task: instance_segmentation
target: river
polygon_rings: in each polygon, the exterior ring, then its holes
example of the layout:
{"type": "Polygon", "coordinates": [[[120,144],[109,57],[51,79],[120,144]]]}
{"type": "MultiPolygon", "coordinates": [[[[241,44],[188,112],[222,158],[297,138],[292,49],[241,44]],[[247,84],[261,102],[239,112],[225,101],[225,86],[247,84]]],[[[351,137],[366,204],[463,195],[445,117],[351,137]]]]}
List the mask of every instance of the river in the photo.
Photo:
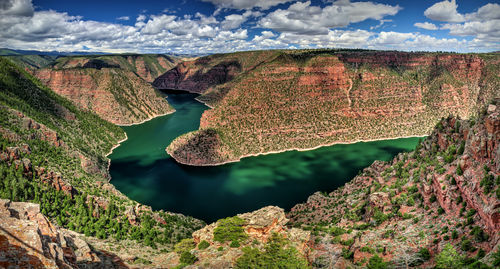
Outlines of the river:
{"type": "Polygon", "coordinates": [[[350,144],[342,144],[325,147],[309,151],[290,151],[281,153],[245,158],[239,162],[213,167],[192,167],[179,164],[164,151],[173,139],[182,134],[198,128],[201,115],[207,107],[193,99],[198,95],[186,93],[168,94],[168,101],[177,110],[173,114],[162,116],[138,125],[123,127],[129,138],[110,154],[111,163],[110,170],[112,181],[116,188],[132,199],[158,210],[162,209],[195,217],[210,223],[218,219],[253,210],[269,205],[275,205],[289,210],[293,205],[305,201],[309,195],[317,191],[331,191],[341,186],[354,177],[360,169],[370,165],[374,160],[391,160],[398,152],[414,150],[418,142],[419,138],[406,138],[350,144]]]}

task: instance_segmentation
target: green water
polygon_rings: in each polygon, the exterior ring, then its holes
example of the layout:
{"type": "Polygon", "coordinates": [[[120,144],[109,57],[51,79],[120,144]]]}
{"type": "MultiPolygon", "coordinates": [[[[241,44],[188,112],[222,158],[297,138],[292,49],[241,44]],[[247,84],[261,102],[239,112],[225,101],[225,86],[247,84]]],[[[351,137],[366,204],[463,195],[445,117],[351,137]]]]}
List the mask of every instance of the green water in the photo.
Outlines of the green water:
{"type": "Polygon", "coordinates": [[[195,100],[193,94],[169,94],[168,100],[176,109],[175,113],[154,119],[142,124],[123,128],[129,138],[109,156],[112,160],[110,170],[113,184],[121,191],[132,199],[153,207],[192,216],[209,222],[239,213],[251,211],[269,205],[275,205],[289,210],[293,205],[305,201],[309,195],[317,191],[332,191],[354,177],[359,170],[369,165],[375,160],[391,160],[398,152],[414,150],[419,138],[408,138],[344,145],[336,145],[303,152],[295,151],[245,158],[239,162],[215,167],[193,167],[178,164],[166,154],[165,148],[175,137],[199,127],[199,120],[202,113],[207,107],[195,100]]]}

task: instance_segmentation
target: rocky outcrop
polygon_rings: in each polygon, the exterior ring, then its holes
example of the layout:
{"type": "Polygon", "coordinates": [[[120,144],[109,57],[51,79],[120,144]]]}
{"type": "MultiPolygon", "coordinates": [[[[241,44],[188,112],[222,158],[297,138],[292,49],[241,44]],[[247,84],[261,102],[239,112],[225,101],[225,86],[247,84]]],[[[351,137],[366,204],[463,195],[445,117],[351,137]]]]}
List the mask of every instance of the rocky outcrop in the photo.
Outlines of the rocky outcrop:
{"type": "Polygon", "coordinates": [[[116,266],[113,262],[92,250],[86,242],[77,234],[54,226],[45,216],[41,214],[39,205],[30,203],[12,202],[8,200],[0,199],[0,266],[6,268],[78,268],[82,266],[86,268],[98,268],[104,266],[116,266]]]}
{"type": "Polygon", "coordinates": [[[299,229],[286,227],[288,220],[283,209],[273,206],[268,206],[252,212],[237,215],[238,218],[242,219],[244,223],[242,227],[247,237],[240,245],[231,247],[229,242],[221,242],[214,240],[214,230],[219,226],[218,222],[213,223],[193,233],[193,239],[196,244],[205,241],[209,243],[209,247],[205,249],[195,249],[191,251],[200,261],[197,263],[207,268],[223,268],[232,267],[234,263],[243,253],[241,249],[245,247],[254,247],[260,244],[263,246],[275,234],[282,236],[291,242],[291,245],[297,249],[303,256],[307,257],[309,253],[310,232],[299,229]]]}
{"type": "MultiPolygon", "coordinates": [[[[431,134],[411,153],[400,154],[391,162],[375,162],[343,187],[329,194],[317,193],[309,197],[306,203],[295,205],[287,215],[293,226],[322,226],[317,230],[330,231],[323,234],[319,233],[314,239],[312,255],[316,263],[331,266],[349,265],[351,262],[364,264],[375,253],[398,266],[411,261],[425,268],[433,266],[433,260],[426,261],[416,254],[419,248],[428,248],[432,256],[440,252],[448,242],[461,250],[463,255],[473,258],[479,248],[486,252],[495,252],[500,241],[500,220],[498,210],[500,206],[499,166],[500,150],[499,144],[500,138],[500,105],[491,104],[476,121],[469,121],[451,117],[441,120],[431,134]],[[341,249],[342,256],[338,255],[341,249]]],[[[491,258],[480,259],[484,263],[491,263],[491,258]]]]}
{"type": "Polygon", "coordinates": [[[428,135],[438,120],[451,114],[464,118],[470,117],[486,102],[499,94],[496,78],[499,64],[495,57],[484,57],[480,55],[361,51],[306,51],[249,52],[209,56],[180,64],[160,77],[152,84],[157,87],[184,90],[203,94],[197,98],[213,108],[203,112],[199,130],[180,137],[170,144],[166,151],[180,163],[191,165],[215,165],[238,160],[243,157],[294,149],[308,149],[331,144],[400,137],[428,135]]]}

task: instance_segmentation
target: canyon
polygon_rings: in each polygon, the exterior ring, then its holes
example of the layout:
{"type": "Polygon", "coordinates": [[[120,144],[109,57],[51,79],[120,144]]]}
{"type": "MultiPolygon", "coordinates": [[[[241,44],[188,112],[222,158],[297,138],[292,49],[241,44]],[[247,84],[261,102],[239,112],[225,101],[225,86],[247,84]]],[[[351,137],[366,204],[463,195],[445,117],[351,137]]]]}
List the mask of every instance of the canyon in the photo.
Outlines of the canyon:
{"type": "Polygon", "coordinates": [[[106,120],[119,125],[126,125],[138,123],[158,116],[168,114],[174,111],[160,94],[153,89],[149,83],[159,74],[170,68],[176,63],[177,59],[162,55],[118,55],[114,56],[78,56],[58,58],[54,63],[40,69],[32,69],[32,73],[46,85],[58,94],[67,98],[73,102],[80,108],[94,112],[106,120]]]}
{"type": "Polygon", "coordinates": [[[244,52],[209,56],[183,62],[154,80],[160,72],[142,72],[148,68],[126,69],[123,60],[129,56],[61,57],[49,67],[30,69],[0,57],[0,221],[0,266],[60,268],[136,268],[239,268],[279,266],[286,268],[349,268],[377,263],[399,267],[432,267],[450,247],[457,253],[456,266],[488,268],[500,265],[500,138],[499,59],[497,54],[412,53],[346,50],[296,50],[244,52]],[[199,130],[181,136],[168,145],[167,152],[180,163],[192,165],[214,165],[235,161],[241,157],[296,148],[307,149],[327,144],[417,135],[427,135],[414,151],[400,154],[390,161],[376,161],[343,186],[331,192],[317,192],[287,212],[275,205],[217,220],[208,225],[192,217],[153,208],[131,200],[110,183],[108,152],[126,137],[122,129],[115,125],[137,123],[173,110],[148,82],[157,88],[202,93],[197,99],[212,107],[203,112],[199,130]],[[99,110],[100,102],[115,104],[99,110]],[[120,93],[113,96],[114,83],[120,93]]]}
{"type": "Polygon", "coordinates": [[[211,107],[202,116],[199,130],[182,135],[167,147],[166,151],[180,163],[191,165],[218,165],[239,160],[243,157],[295,149],[304,150],[326,145],[412,136],[428,135],[437,120],[448,115],[457,115],[466,119],[490,99],[499,95],[498,86],[499,54],[416,53],[348,50],[305,50],[281,51],[277,50],[212,55],[181,63],[155,80],[152,85],[160,89],[183,90],[202,94],[197,99],[211,107]]]}

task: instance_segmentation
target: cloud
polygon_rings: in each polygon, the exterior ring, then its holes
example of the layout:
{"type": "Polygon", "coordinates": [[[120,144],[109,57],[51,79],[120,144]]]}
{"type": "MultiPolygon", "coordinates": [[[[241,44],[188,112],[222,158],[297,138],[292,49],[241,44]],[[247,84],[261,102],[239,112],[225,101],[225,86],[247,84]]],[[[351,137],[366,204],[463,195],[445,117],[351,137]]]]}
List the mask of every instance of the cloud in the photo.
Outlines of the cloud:
{"type": "Polygon", "coordinates": [[[457,5],[455,0],[448,1],[444,0],[446,1],[439,2],[433,5],[425,10],[424,15],[430,19],[438,21],[451,22],[463,22],[465,19],[463,15],[457,12],[457,5]]]}
{"type": "Polygon", "coordinates": [[[262,13],[258,12],[254,12],[247,10],[247,11],[240,15],[241,14],[232,14],[225,16],[225,20],[221,22],[221,25],[222,29],[235,29],[240,27],[243,23],[247,21],[249,17],[257,17],[262,15],[262,13]]]}
{"type": "MultiPolygon", "coordinates": [[[[496,11],[500,6],[496,4],[489,4],[480,8],[475,12],[463,15],[466,21],[462,23],[446,23],[440,27],[458,38],[438,38],[418,33],[403,33],[391,31],[376,32],[365,30],[355,30],[342,28],[350,24],[370,19],[378,20],[380,25],[387,20],[386,16],[395,15],[401,7],[367,2],[351,2],[347,0],[330,2],[325,6],[314,6],[310,1],[293,3],[283,10],[279,9],[269,12],[250,10],[234,10],[222,17],[198,13],[182,16],[170,13],[160,13],[155,15],[139,14],[135,19],[135,25],[125,25],[118,21],[114,23],[86,20],[82,17],[50,10],[34,11],[31,1],[21,0],[0,0],[0,46],[21,49],[72,51],[85,49],[89,51],[151,53],[214,53],[247,50],[297,48],[320,48],[325,47],[411,50],[482,51],[498,50],[500,39],[499,26],[500,20],[496,11]],[[255,22],[257,27],[252,26],[255,22]]],[[[416,23],[416,27],[432,23],[416,23]]]]}
{"type": "Polygon", "coordinates": [[[218,8],[236,9],[240,10],[247,9],[259,8],[263,10],[266,10],[276,5],[291,2],[294,0],[201,0],[204,2],[209,2],[213,4],[218,8]]]}
{"type": "Polygon", "coordinates": [[[437,30],[438,28],[435,24],[427,22],[421,23],[418,22],[414,24],[414,26],[420,28],[428,30],[437,30]]]}
{"type": "Polygon", "coordinates": [[[8,15],[17,16],[27,16],[25,17],[33,16],[34,10],[31,0],[0,0],[0,15],[4,16],[8,15]]]}
{"type": "Polygon", "coordinates": [[[450,2],[444,1],[433,5],[427,9],[424,13],[426,16],[432,19],[449,22],[441,26],[440,29],[445,30],[449,30],[449,35],[464,36],[473,36],[476,44],[478,44],[482,42],[490,47],[495,45],[489,43],[495,43],[498,48],[500,41],[500,5],[495,3],[489,3],[481,7],[475,12],[464,14],[459,14],[457,11],[457,5],[455,1],[450,2]]]}
{"type": "Polygon", "coordinates": [[[121,16],[123,17],[118,17],[117,20],[127,21],[131,19],[130,18],[129,16],[121,16]]]}
{"type": "Polygon", "coordinates": [[[489,3],[479,8],[477,12],[471,13],[465,15],[467,21],[483,21],[487,20],[500,19],[500,4],[495,4],[489,3]]]}
{"type": "Polygon", "coordinates": [[[385,16],[394,15],[401,9],[399,6],[394,6],[369,2],[352,2],[345,0],[334,2],[330,5],[323,7],[311,5],[311,1],[302,2],[298,2],[291,5],[286,10],[278,9],[264,17],[259,21],[259,26],[263,28],[268,28],[277,31],[311,35],[328,34],[330,28],[335,28],[344,27],[352,23],[360,22],[369,19],[382,20],[385,16]]]}

